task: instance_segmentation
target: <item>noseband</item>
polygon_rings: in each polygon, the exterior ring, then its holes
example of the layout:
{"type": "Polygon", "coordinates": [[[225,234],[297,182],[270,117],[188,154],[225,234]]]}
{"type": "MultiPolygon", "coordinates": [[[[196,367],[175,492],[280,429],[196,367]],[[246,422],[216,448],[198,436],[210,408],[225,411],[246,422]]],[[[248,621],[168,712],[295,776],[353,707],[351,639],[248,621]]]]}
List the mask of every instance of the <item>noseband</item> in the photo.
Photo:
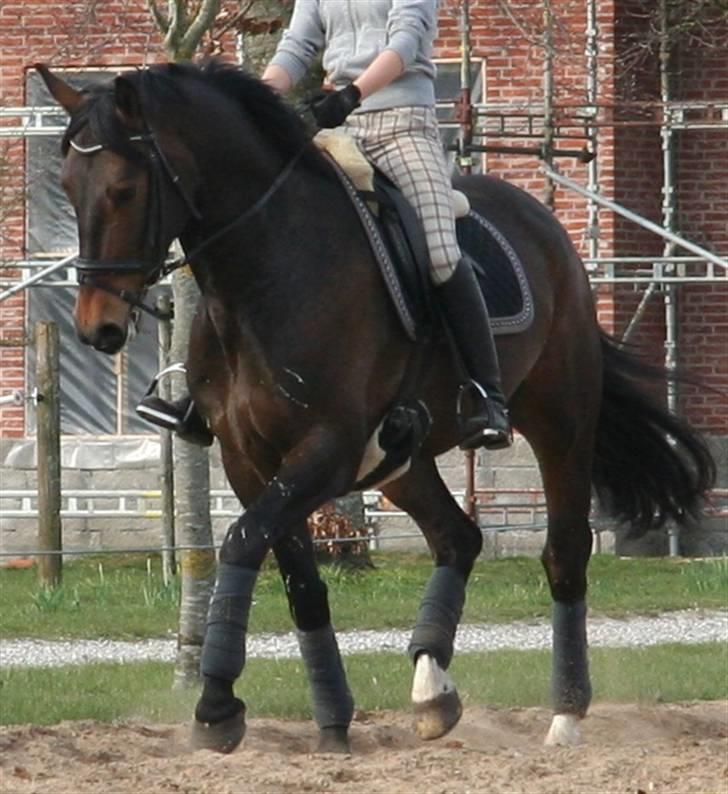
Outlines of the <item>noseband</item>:
{"type": "MultiPolygon", "coordinates": [[[[169,319],[171,315],[143,302],[148,287],[183,264],[179,258],[168,263],[167,258],[168,247],[163,244],[163,232],[165,181],[169,182],[181,197],[190,213],[195,219],[200,220],[200,213],[161,148],[153,132],[148,131],[142,134],[128,137],[131,142],[140,142],[151,146],[146,158],[149,174],[149,196],[143,258],[122,260],[93,259],[79,256],[72,263],[78,272],[78,282],[109,293],[159,320],[169,319]],[[94,277],[108,273],[143,274],[145,278],[143,289],[138,292],[116,288],[97,283],[94,277]]],[[[84,147],[71,140],[70,145],[76,152],[84,156],[92,156],[111,147],[102,143],[84,147]]]]}

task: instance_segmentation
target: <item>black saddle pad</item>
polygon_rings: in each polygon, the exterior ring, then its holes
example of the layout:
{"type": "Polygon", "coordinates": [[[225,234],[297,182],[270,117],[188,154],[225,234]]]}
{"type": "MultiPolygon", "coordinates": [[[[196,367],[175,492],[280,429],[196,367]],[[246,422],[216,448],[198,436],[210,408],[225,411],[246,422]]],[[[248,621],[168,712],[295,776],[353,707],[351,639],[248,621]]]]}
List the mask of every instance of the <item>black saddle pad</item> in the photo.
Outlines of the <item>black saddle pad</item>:
{"type": "Polygon", "coordinates": [[[508,241],[489,220],[471,210],[468,215],[457,220],[457,236],[462,251],[472,259],[479,283],[488,307],[494,332],[499,333],[515,333],[526,329],[533,319],[533,307],[530,290],[520,259],[508,241]]]}
{"type": "MultiPolygon", "coordinates": [[[[396,187],[376,168],[374,194],[359,193],[337,163],[331,162],[359,215],[404,330],[414,340],[423,328],[430,327],[438,313],[432,310],[432,288],[429,273],[429,259],[423,231],[415,212],[396,187]],[[374,215],[366,203],[372,197],[378,204],[378,213],[374,215]]],[[[497,334],[517,333],[528,327],[533,319],[533,305],[529,286],[520,259],[507,239],[489,220],[471,210],[468,215],[457,220],[457,234],[461,249],[472,261],[491,316],[493,331],[497,334]]]]}

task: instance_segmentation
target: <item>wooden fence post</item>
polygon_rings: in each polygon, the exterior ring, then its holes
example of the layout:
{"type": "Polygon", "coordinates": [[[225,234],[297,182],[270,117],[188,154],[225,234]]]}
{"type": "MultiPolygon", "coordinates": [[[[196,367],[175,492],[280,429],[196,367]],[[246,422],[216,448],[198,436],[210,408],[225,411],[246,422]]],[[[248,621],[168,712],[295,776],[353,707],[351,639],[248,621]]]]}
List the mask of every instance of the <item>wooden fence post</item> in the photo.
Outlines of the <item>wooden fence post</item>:
{"type": "MultiPolygon", "coordinates": [[[[35,327],[36,373],[37,403],[36,407],[37,429],[38,550],[60,552],[62,548],[61,515],[60,407],[59,370],[59,338],[57,324],[39,321],[35,327]]],[[[47,588],[60,586],[62,573],[62,555],[58,554],[38,555],[39,583],[47,588]]]]}
{"type": "MultiPolygon", "coordinates": [[[[168,585],[176,572],[175,543],[175,516],[173,458],[173,448],[172,431],[160,429],[160,455],[161,473],[160,480],[162,511],[162,539],[165,549],[162,553],[162,571],[164,584],[168,585]]],[[[171,320],[164,320],[159,323],[158,333],[159,341],[159,367],[161,371],[170,364],[171,331],[171,320]]],[[[169,376],[159,383],[159,396],[167,401],[173,398],[169,376]]],[[[162,295],[157,300],[156,308],[168,314],[173,304],[168,295],[162,295]]]]}

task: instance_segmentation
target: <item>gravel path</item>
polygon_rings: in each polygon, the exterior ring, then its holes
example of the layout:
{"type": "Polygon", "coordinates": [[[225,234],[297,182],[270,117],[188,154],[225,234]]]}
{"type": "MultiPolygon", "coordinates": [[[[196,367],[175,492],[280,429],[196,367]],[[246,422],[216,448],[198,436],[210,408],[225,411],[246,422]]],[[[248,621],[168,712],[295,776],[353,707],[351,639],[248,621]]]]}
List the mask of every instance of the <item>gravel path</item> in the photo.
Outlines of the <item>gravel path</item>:
{"type": "MultiPolygon", "coordinates": [[[[631,617],[627,619],[591,618],[588,623],[589,640],[591,647],[641,647],[669,643],[728,642],[728,610],[715,611],[688,610],[663,614],[656,617],[631,617]]],[[[157,639],[138,642],[95,640],[46,641],[40,640],[4,640],[0,642],[0,667],[48,667],[96,662],[174,661],[176,648],[175,639],[157,639]]],[[[524,650],[550,648],[551,639],[550,625],[546,620],[505,624],[464,625],[459,628],[456,639],[456,649],[459,653],[501,649],[519,649],[524,650]]],[[[373,631],[342,631],[337,635],[342,655],[370,652],[405,653],[409,639],[409,631],[397,630],[373,631]]],[[[295,633],[249,635],[247,645],[247,658],[291,658],[299,655],[295,633]]]]}

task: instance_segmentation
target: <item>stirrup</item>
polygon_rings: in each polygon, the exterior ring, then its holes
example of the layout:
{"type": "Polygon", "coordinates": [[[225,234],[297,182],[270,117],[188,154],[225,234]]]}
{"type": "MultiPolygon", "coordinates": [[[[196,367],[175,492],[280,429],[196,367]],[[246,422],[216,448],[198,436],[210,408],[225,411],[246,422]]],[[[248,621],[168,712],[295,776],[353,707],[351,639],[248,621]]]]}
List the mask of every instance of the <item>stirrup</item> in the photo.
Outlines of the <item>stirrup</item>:
{"type": "Polygon", "coordinates": [[[206,423],[197,410],[194,402],[191,397],[176,403],[171,403],[163,399],[154,393],[161,378],[175,372],[187,372],[183,363],[175,363],[159,372],[153,379],[145,394],[136,407],[136,412],[141,418],[150,423],[176,433],[179,437],[189,443],[201,446],[210,446],[215,439],[206,423]]]}
{"type": "Polygon", "coordinates": [[[155,395],[145,395],[136,407],[136,413],[145,420],[162,428],[176,432],[182,427],[188,418],[193,406],[191,400],[183,413],[178,408],[180,407],[155,395]]]}
{"type": "Polygon", "coordinates": [[[460,431],[459,449],[469,450],[481,447],[491,450],[498,450],[510,447],[514,441],[507,408],[500,401],[489,396],[481,384],[473,379],[460,386],[457,399],[457,418],[460,431]],[[463,397],[468,391],[475,392],[473,411],[467,413],[463,406],[463,397]]]}

